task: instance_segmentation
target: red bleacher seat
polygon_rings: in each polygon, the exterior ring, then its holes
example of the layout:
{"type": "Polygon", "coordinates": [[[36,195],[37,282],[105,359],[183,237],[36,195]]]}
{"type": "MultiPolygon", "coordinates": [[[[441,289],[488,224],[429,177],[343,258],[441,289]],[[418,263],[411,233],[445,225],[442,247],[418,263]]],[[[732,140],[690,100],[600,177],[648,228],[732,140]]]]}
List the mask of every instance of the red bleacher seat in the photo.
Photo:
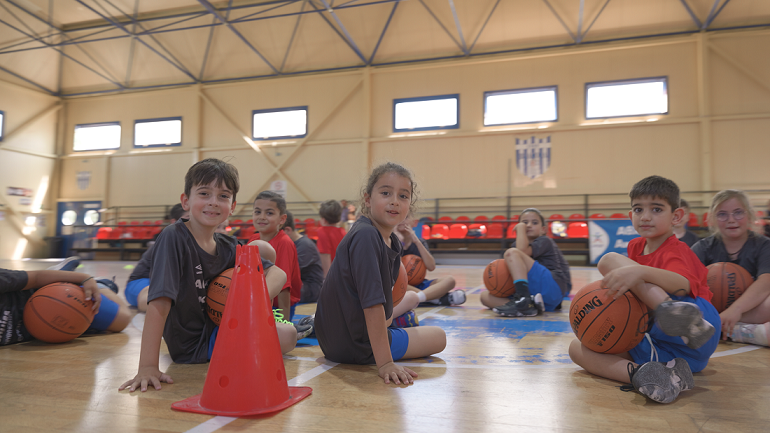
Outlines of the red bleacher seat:
{"type": "Polygon", "coordinates": [[[588,224],[584,222],[571,222],[568,226],[566,231],[567,237],[572,238],[589,238],[588,224]]]}
{"type": "Polygon", "coordinates": [[[457,223],[450,226],[449,231],[448,238],[453,239],[460,239],[465,238],[468,232],[468,228],[466,224],[457,223]]]}
{"type": "Polygon", "coordinates": [[[561,221],[565,219],[563,215],[561,214],[553,214],[548,218],[551,220],[557,221],[555,220],[561,221]]]}
{"type": "Polygon", "coordinates": [[[316,225],[316,221],[312,218],[308,218],[304,220],[304,221],[306,229],[310,227],[315,227],[316,225]]]}
{"type": "Polygon", "coordinates": [[[456,221],[461,222],[469,222],[470,220],[470,218],[466,216],[458,216],[456,219],[456,221]]]}
{"type": "Polygon", "coordinates": [[[628,215],[627,214],[619,213],[615,213],[611,215],[610,218],[614,218],[627,219],[628,217],[628,215]]]}
{"type": "Polygon", "coordinates": [[[485,237],[487,233],[487,228],[485,224],[474,223],[469,225],[468,228],[469,233],[472,231],[477,231],[481,233],[481,237],[485,237]]]}
{"type": "Polygon", "coordinates": [[[431,233],[431,229],[429,225],[426,224],[422,226],[422,239],[430,239],[431,233]]]}
{"type": "Polygon", "coordinates": [[[100,227],[97,231],[96,238],[99,239],[109,239],[111,235],[111,233],[113,229],[110,227],[100,227]]]}
{"type": "Polygon", "coordinates": [[[439,222],[451,222],[452,220],[452,218],[448,216],[443,216],[439,218],[439,222]]]}
{"type": "Polygon", "coordinates": [[[306,236],[311,239],[316,240],[318,239],[317,233],[318,227],[315,226],[313,221],[313,225],[308,225],[305,230],[305,236],[306,236]]]}
{"type": "Polygon", "coordinates": [[[502,223],[491,223],[487,225],[487,232],[486,237],[488,238],[499,239],[503,237],[504,228],[502,223]]]}
{"type": "Polygon", "coordinates": [[[448,239],[449,235],[449,227],[445,224],[435,224],[431,229],[431,238],[436,239],[448,239]]]}
{"type": "Polygon", "coordinates": [[[708,225],[708,217],[709,213],[705,211],[702,217],[702,224],[701,224],[703,227],[707,227],[708,225]]]}
{"type": "Polygon", "coordinates": [[[604,214],[600,213],[595,213],[590,216],[591,219],[605,219],[606,217],[604,214]]]}
{"type": "Polygon", "coordinates": [[[690,212],[689,217],[687,224],[687,225],[691,227],[695,227],[698,226],[698,218],[696,214],[692,212],[690,212]]]}
{"type": "Polygon", "coordinates": [[[585,219],[584,215],[579,213],[575,213],[575,214],[570,215],[569,219],[572,220],[581,220],[585,219]]]}
{"type": "Polygon", "coordinates": [[[516,224],[510,224],[506,232],[506,238],[511,239],[516,239],[516,234],[517,236],[515,229],[516,224]]]}
{"type": "Polygon", "coordinates": [[[481,216],[476,216],[473,220],[477,222],[485,222],[489,221],[488,217],[487,216],[479,215],[481,216]]]}

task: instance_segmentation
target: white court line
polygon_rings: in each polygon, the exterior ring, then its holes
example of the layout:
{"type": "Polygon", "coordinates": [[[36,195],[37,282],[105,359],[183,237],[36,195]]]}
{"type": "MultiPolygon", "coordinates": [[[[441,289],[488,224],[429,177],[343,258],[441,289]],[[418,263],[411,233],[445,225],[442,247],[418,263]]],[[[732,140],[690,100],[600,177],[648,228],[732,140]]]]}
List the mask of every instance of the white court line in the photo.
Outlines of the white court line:
{"type": "Polygon", "coordinates": [[[237,417],[217,416],[189,430],[185,433],[209,433],[217,430],[237,419],[237,417]]]}
{"type": "Polygon", "coordinates": [[[446,308],[446,306],[442,306],[440,307],[434,308],[426,312],[419,316],[418,317],[418,322],[423,320],[428,317],[433,315],[446,308]]]}
{"type": "Polygon", "coordinates": [[[735,354],[743,353],[759,349],[761,348],[758,346],[746,346],[739,348],[718,352],[713,353],[710,358],[714,358],[732,355],[735,354]]]}

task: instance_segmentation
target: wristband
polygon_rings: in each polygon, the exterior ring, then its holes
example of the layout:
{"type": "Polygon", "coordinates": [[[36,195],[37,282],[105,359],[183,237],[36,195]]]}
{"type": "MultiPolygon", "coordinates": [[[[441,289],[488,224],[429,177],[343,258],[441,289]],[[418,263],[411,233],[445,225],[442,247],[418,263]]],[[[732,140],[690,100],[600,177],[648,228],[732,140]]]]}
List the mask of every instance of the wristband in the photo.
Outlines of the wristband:
{"type": "Polygon", "coordinates": [[[84,284],[88,281],[92,279],[94,279],[94,277],[92,276],[90,276],[84,280],[80,283],[80,286],[84,286],[82,285],[84,284]]]}

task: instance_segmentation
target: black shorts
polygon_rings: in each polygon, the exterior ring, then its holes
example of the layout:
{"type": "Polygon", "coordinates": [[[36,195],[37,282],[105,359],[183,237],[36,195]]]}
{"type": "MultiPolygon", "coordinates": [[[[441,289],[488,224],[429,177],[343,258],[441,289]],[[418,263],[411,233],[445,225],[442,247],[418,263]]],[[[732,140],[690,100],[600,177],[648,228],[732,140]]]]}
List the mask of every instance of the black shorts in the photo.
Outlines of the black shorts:
{"type": "Polygon", "coordinates": [[[33,338],[25,328],[23,322],[23,312],[27,301],[33,294],[35,290],[24,290],[24,291],[5,293],[0,294],[0,346],[32,340],[33,338]]]}

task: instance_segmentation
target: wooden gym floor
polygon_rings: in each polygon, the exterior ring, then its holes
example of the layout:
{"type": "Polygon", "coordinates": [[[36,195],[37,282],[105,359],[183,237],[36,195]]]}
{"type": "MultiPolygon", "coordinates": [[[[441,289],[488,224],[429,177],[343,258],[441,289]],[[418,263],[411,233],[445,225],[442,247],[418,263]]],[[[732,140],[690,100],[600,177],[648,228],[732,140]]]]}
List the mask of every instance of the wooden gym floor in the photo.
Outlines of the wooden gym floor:
{"type": "MultiPolygon", "coordinates": [[[[482,266],[441,266],[431,276],[454,275],[460,287],[468,288],[468,301],[461,307],[419,308],[420,324],[441,326],[448,334],[447,350],[431,358],[401,362],[420,373],[413,386],[384,385],[373,366],[336,365],[325,361],[318,346],[301,344],[284,359],[290,385],[312,386],[312,396],[275,415],[246,418],[217,417],[172,411],[171,403],[201,393],[208,365],[173,365],[163,345],[160,365],[175,381],[174,385],[164,384],[162,391],[118,392],[117,387],[137,373],[143,315],[139,313],[122,333],[82,337],[65,344],[53,345],[34,341],[0,348],[0,431],[91,431],[132,432],[136,431],[203,432],[217,431],[376,432],[511,432],[574,432],[617,431],[738,432],[767,431],[770,420],[770,349],[733,343],[721,343],[707,369],[695,376],[696,389],[684,393],[671,405],[656,404],[635,393],[620,392],[617,383],[587,374],[568,360],[567,347],[573,338],[566,310],[528,319],[500,318],[479,304],[482,266]]],[[[130,271],[124,268],[128,262],[83,262],[83,271],[98,276],[116,276],[122,291],[130,271]]],[[[0,261],[0,267],[25,270],[43,269],[52,264],[44,260],[0,261]]],[[[575,290],[600,277],[595,268],[572,268],[575,290]]],[[[311,314],[315,305],[299,305],[297,315],[311,314]]]]}

